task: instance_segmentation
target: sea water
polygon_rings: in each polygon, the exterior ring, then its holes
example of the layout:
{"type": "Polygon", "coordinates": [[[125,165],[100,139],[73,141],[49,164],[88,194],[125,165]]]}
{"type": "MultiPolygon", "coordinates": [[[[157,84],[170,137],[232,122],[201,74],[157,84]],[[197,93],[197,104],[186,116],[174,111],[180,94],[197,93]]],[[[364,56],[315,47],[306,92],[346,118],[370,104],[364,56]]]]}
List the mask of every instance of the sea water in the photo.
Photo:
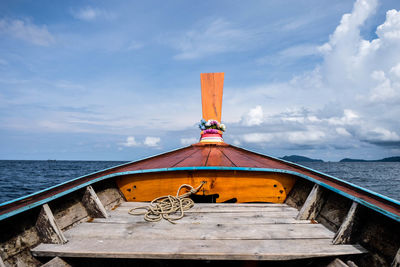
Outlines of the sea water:
{"type": "MultiPolygon", "coordinates": [[[[14,199],[61,183],[87,174],[124,163],[116,161],[58,161],[0,160],[0,203],[14,199]]],[[[350,182],[394,199],[400,200],[400,163],[362,162],[341,163],[337,162],[309,162],[300,164],[350,182]]]]}

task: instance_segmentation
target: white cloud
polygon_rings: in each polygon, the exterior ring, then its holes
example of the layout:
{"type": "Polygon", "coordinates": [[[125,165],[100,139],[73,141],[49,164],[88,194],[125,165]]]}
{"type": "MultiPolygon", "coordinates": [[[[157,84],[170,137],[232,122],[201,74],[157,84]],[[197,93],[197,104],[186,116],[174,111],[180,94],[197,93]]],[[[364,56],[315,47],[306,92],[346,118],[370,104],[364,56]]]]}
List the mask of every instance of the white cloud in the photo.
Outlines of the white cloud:
{"type": "Polygon", "coordinates": [[[259,125],[263,122],[263,111],[261,106],[259,105],[249,111],[247,115],[248,116],[245,116],[243,120],[243,124],[248,126],[259,125]]]}
{"type": "Polygon", "coordinates": [[[339,117],[333,116],[325,120],[330,124],[333,125],[352,125],[358,123],[359,115],[357,114],[352,110],[348,109],[344,109],[343,112],[343,116],[339,117]]]}
{"type": "Polygon", "coordinates": [[[400,38],[400,11],[392,10],[388,10],[386,16],[386,20],[382,25],[378,26],[377,30],[377,34],[381,40],[389,40],[398,41],[400,38]]]}
{"type": "Polygon", "coordinates": [[[255,38],[254,32],[236,27],[229,22],[223,19],[217,19],[208,23],[197,25],[196,24],[195,29],[188,31],[181,36],[174,39],[171,43],[175,49],[176,49],[180,52],[174,58],[183,60],[194,59],[221,53],[236,51],[240,51],[248,49],[248,43],[255,38]]]}
{"type": "Polygon", "coordinates": [[[326,135],[323,131],[314,129],[310,129],[312,130],[305,131],[301,131],[289,132],[287,135],[287,139],[290,143],[295,144],[303,144],[318,143],[322,141],[323,141],[326,136],[326,135]]]}
{"type": "MultiPolygon", "coordinates": [[[[242,142],[280,147],[290,145],[294,147],[308,146],[315,147],[327,145],[340,148],[353,147],[361,142],[385,146],[399,146],[400,125],[398,119],[400,112],[400,52],[400,11],[389,10],[386,15],[386,20],[376,29],[377,39],[367,40],[362,37],[360,31],[366,20],[376,12],[377,0],[357,0],[351,13],[344,15],[328,42],[320,46],[319,50],[323,60],[314,70],[297,76],[285,83],[261,85],[241,91],[236,97],[235,106],[250,106],[246,103],[263,102],[269,103],[244,114],[243,118],[249,120],[247,131],[254,131],[241,136],[234,132],[235,138],[242,142]]],[[[279,57],[292,57],[313,55],[316,51],[310,46],[304,45],[304,52],[301,45],[280,51],[279,57]]]]}
{"type": "Polygon", "coordinates": [[[136,140],[134,136],[128,136],[125,143],[122,143],[123,146],[128,147],[132,147],[140,145],[136,140]]]}
{"type": "Polygon", "coordinates": [[[274,140],[274,134],[270,133],[249,133],[251,134],[246,134],[242,136],[243,141],[244,141],[248,143],[263,143],[270,142],[274,140]]]}
{"type": "Polygon", "coordinates": [[[347,136],[351,136],[351,135],[345,128],[339,127],[335,129],[338,134],[340,135],[347,136]]]}
{"type": "Polygon", "coordinates": [[[185,145],[190,145],[198,142],[198,139],[197,139],[193,137],[194,138],[181,138],[180,141],[181,144],[187,146],[185,145]]]}
{"type": "Polygon", "coordinates": [[[369,99],[374,102],[390,100],[398,96],[399,90],[396,90],[396,88],[392,86],[392,84],[391,80],[386,77],[385,72],[381,71],[374,71],[371,76],[374,80],[378,82],[378,85],[370,90],[369,99]]]}
{"type": "Polygon", "coordinates": [[[45,25],[40,26],[33,24],[30,20],[8,19],[0,19],[0,33],[2,32],[21,40],[37,45],[42,46],[48,46],[55,42],[53,35],[48,31],[45,25]]]}
{"type": "Polygon", "coordinates": [[[159,142],[161,141],[160,137],[153,137],[147,136],[144,141],[144,145],[152,147],[158,146],[159,142]]]}
{"type": "Polygon", "coordinates": [[[362,133],[365,138],[369,141],[374,142],[400,142],[400,136],[395,132],[379,127],[372,129],[368,129],[363,133],[362,133]]]}
{"type": "Polygon", "coordinates": [[[88,6],[76,10],[72,10],[71,12],[72,16],[78,19],[86,21],[92,21],[97,19],[101,17],[108,19],[111,19],[115,16],[109,12],[106,11],[99,8],[96,8],[88,6]]]}

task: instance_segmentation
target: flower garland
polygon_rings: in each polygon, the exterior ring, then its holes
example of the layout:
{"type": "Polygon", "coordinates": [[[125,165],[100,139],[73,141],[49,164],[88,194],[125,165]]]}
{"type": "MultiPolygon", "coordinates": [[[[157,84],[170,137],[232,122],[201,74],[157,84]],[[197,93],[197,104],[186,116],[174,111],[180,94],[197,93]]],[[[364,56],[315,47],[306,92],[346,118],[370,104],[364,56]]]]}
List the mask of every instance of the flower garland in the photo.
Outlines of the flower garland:
{"type": "Polygon", "coordinates": [[[205,121],[203,118],[200,122],[199,127],[204,133],[211,134],[215,134],[220,133],[217,131],[223,131],[223,133],[226,129],[226,126],[215,120],[211,120],[205,121]]]}

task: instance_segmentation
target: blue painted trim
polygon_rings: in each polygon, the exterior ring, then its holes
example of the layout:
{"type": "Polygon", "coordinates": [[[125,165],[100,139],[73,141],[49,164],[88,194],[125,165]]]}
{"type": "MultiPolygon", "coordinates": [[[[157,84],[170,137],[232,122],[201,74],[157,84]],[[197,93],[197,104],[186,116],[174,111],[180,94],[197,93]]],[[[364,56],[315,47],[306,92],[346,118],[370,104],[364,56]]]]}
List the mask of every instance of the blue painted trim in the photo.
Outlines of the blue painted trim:
{"type": "Polygon", "coordinates": [[[59,193],[50,197],[31,204],[5,214],[0,215],[0,220],[7,218],[46,203],[52,200],[68,194],[75,191],[97,182],[115,177],[120,176],[143,173],[156,173],[160,172],[183,171],[196,171],[207,170],[230,171],[250,171],[257,172],[280,173],[284,173],[293,175],[304,178],[320,185],[339,194],[376,211],[395,220],[400,222],[400,216],[389,212],[383,209],[347,193],[341,191],[316,179],[303,174],[288,170],[265,168],[237,167],[176,167],[172,168],[165,168],[120,172],[107,175],[99,177],[70,189],[59,193]]]}

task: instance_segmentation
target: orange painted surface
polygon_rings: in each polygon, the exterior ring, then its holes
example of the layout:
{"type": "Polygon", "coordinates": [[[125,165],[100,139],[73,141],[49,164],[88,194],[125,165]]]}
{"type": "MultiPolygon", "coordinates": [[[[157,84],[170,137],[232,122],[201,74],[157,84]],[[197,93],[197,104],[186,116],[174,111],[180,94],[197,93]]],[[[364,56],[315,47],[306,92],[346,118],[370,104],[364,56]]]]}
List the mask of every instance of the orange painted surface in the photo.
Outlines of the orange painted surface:
{"type": "Polygon", "coordinates": [[[203,119],[208,120],[213,119],[221,122],[222,101],[223,91],[224,73],[201,73],[200,78],[201,76],[201,83],[202,105],[202,111],[203,119]]]}
{"type": "Polygon", "coordinates": [[[149,174],[142,174],[119,177],[116,180],[121,192],[123,193],[127,201],[150,201],[157,197],[168,195],[175,195],[178,188],[183,184],[188,184],[197,187],[202,181],[206,181],[198,195],[207,195],[218,194],[219,196],[216,200],[217,203],[236,198],[238,203],[251,202],[260,202],[283,203],[296,181],[295,177],[287,174],[275,173],[233,172],[235,171],[204,171],[186,172],[169,172],[149,174]]]}

